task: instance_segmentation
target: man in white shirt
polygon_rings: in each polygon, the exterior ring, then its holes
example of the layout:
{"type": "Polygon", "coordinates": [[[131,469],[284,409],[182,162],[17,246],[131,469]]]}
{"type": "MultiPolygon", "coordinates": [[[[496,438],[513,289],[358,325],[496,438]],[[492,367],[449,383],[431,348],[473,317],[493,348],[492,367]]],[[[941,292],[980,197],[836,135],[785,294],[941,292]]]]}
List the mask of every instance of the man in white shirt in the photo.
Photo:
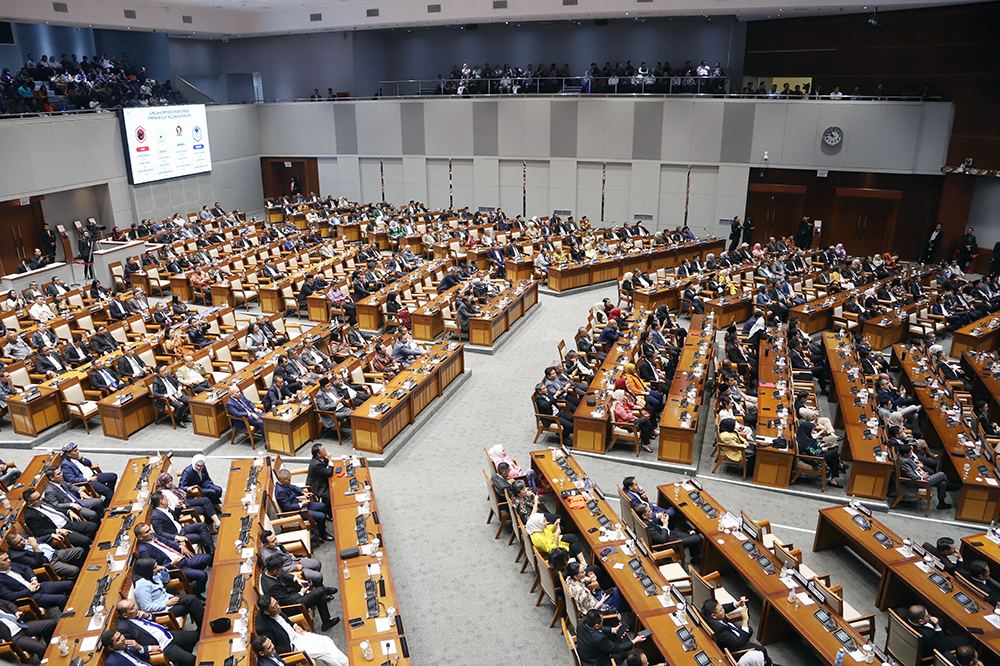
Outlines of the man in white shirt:
{"type": "Polygon", "coordinates": [[[204,392],[211,389],[212,383],[206,379],[203,374],[208,374],[201,365],[195,363],[192,355],[186,355],[184,358],[184,365],[176,371],[176,378],[184,385],[192,388],[196,394],[204,392]]]}
{"type": "Polygon", "coordinates": [[[124,636],[155,652],[160,651],[176,666],[194,666],[195,662],[194,650],[199,638],[199,631],[168,631],[154,621],[152,615],[139,610],[137,603],[128,599],[124,599],[115,604],[118,616],[116,629],[124,636]]]}
{"type": "Polygon", "coordinates": [[[843,93],[840,91],[839,86],[835,86],[829,97],[832,100],[839,100],[843,99],[843,93]]]}
{"type": "Polygon", "coordinates": [[[346,656],[337,647],[331,637],[306,631],[282,613],[278,601],[266,593],[257,599],[258,613],[255,621],[257,636],[266,636],[279,649],[291,647],[293,651],[302,651],[313,659],[330,666],[347,666],[349,662],[346,656]]]}
{"type": "Polygon", "coordinates": [[[29,309],[29,314],[32,319],[41,322],[47,321],[55,318],[56,316],[49,306],[45,303],[44,296],[35,296],[34,303],[29,309]]]}

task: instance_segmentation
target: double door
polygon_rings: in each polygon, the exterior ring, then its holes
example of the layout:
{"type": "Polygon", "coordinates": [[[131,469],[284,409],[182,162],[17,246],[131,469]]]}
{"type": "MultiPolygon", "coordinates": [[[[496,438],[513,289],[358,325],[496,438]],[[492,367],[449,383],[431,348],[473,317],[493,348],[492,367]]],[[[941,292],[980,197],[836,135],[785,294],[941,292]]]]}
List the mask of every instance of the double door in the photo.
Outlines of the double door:
{"type": "Polygon", "coordinates": [[[829,244],[843,244],[845,250],[849,255],[863,257],[890,251],[901,197],[902,191],[865,189],[837,188],[834,207],[833,224],[830,231],[829,244]]]}
{"type": "Polygon", "coordinates": [[[5,275],[15,273],[19,264],[27,257],[32,256],[35,248],[40,246],[39,239],[43,217],[40,198],[33,198],[29,204],[22,206],[18,200],[0,202],[0,274],[5,275]]]}
{"type": "Polygon", "coordinates": [[[807,188],[803,186],[756,184],[751,184],[748,189],[746,214],[753,216],[755,228],[754,241],[765,245],[771,236],[778,238],[795,235],[798,229],[798,223],[802,218],[807,188]]]}

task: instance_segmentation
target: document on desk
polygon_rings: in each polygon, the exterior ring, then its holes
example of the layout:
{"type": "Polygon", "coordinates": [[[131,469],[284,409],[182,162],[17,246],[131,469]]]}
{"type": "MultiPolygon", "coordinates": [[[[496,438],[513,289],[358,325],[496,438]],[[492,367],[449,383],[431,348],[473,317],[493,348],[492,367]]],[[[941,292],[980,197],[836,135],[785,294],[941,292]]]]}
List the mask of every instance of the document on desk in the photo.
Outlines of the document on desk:
{"type": "Polygon", "coordinates": [[[381,642],[381,647],[383,656],[388,656],[396,654],[397,652],[395,640],[385,640],[381,642]]]}
{"type": "Polygon", "coordinates": [[[389,622],[389,619],[380,617],[375,619],[375,623],[376,631],[380,633],[388,631],[392,628],[389,622]]]}
{"type": "Polygon", "coordinates": [[[380,565],[377,563],[367,564],[368,575],[371,576],[380,575],[380,565]]]}
{"type": "Polygon", "coordinates": [[[796,594],[797,599],[798,598],[802,605],[807,606],[813,605],[817,602],[806,592],[800,592],[796,594]]]}
{"type": "Polygon", "coordinates": [[[99,635],[91,635],[83,638],[80,643],[79,650],[81,652],[87,652],[95,650],[97,646],[99,635]]]}
{"type": "Polygon", "coordinates": [[[996,628],[1000,629],[1000,617],[996,614],[988,614],[984,616],[986,620],[992,624],[996,628]]]}
{"type": "Polygon", "coordinates": [[[865,657],[862,651],[860,649],[849,652],[850,655],[855,661],[860,663],[865,661],[865,657]]]}

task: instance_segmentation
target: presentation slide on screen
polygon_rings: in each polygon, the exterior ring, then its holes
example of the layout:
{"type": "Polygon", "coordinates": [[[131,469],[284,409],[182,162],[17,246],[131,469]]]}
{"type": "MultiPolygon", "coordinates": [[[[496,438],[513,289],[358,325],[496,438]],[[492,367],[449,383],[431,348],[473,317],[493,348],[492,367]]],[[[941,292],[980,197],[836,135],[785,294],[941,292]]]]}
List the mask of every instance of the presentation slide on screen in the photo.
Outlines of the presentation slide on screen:
{"type": "Polygon", "coordinates": [[[212,167],[205,105],[185,105],[179,106],[122,109],[123,129],[131,181],[135,185],[166,179],[211,171],[212,167]]]}

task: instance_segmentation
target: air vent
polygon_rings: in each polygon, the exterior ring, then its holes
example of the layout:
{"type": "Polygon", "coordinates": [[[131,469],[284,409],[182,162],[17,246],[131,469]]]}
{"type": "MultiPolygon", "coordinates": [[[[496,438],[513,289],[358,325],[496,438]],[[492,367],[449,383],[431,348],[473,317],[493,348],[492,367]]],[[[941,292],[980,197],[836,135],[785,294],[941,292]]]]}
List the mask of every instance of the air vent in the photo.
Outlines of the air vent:
{"type": "Polygon", "coordinates": [[[137,18],[135,10],[130,10],[126,9],[125,11],[124,9],[124,17],[127,19],[131,19],[133,20],[137,18]]]}
{"type": "Polygon", "coordinates": [[[507,0],[493,0],[493,9],[507,9],[507,0]]]}
{"type": "Polygon", "coordinates": [[[367,17],[379,17],[379,9],[375,8],[376,9],[367,9],[367,17]]]}
{"type": "Polygon", "coordinates": [[[650,3],[654,0],[637,0],[637,2],[642,3],[650,3]]]}
{"type": "Polygon", "coordinates": [[[57,2],[53,2],[53,11],[57,13],[68,13],[68,7],[67,3],[57,2]]]}
{"type": "Polygon", "coordinates": [[[575,6],[578,4],[578,0],[563,0],[563,3],[562,1],[563,6],[575,6]]]}
{"type": "Polygon", "coordinates": [[[310,14],[310,22],[318,22],[322,21],[322,13],[312,13],[314,14],[310,14]]]}
{"type": "Polygon", "coordinates": [[[635,221],[652,222],[654,216],[647,214],[634,214],[633,219],[635,221]]]}
{"type": "Polygon", "coordinates": [[[440,13],[441,11],[441,5],[439,4],[432,4],[427,6],[427,12],[430,13],[440,13]]]}
{"type": "Polygon", "coordinates": [[[572,211],[570,210],[558,210],[558,209],[553,211],[554,215],[558,215],[562,217],[568,217],[572,216],[572,211]]]}
{"type": "Polygon", "coordinates": [[[182,23],[187,24],[192,24],[193,20],[192,16],[188,15],[182,15],[182,23]]]}

